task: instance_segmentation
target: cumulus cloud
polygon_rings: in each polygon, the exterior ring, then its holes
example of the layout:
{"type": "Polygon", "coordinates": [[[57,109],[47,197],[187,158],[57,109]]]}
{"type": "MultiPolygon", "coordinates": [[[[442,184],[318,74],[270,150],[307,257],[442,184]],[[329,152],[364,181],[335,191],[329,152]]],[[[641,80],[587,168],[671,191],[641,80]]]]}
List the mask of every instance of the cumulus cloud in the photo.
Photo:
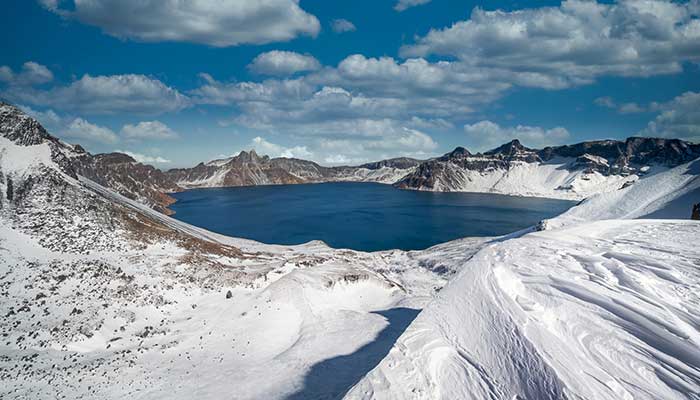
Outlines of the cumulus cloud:
{"type": "Polygon", "coordinates": [[[302,146],[286,147],[270,142],[259,136],[252,139],[248,146],[249,148],[254,149],[259,153],[273,157],[277,157],[296,158],[307,159],[311,158],[313,154],[308,150],[306,146],[302,146]]]}
{"type": "Polygon", "coordinates": [[[537,148],[553,145],[561,144],[567,141],[570,136],[569,132],[563,127],[557,127],[550,129],[546,129],[539,127],[518,125],[514,127],[503,127],[491,121],[485,120],[472,124],[468,124],[464,125],[464,130],[471,141],[479,151],[491,149],[517,138],[526,146],[537,148]]]}
{"type": "Polygon", "coordinates": [[[432,0],[398,0],[394,7],[395,10],[400,12],[412,7],[413,7],[429,3],[432,0]]]}
{"type": "Polygon", "coordinates": [[[40,122],[48,132],[59,137],[111,144],[118,142],[119,138],[111,129],[94,124],[82,118],[69,116],[62,116],[51,109],[40,111],[25,105],[18,105],[22,110],[40,122]]]}
{"type": "Polygon", "coordinates": [[[45,66],[41,64],[31,61],[23,63],[21,70],[15,73],[9,66],[0,66],[0,81],[12,85],[24,86],[27,85],[37,85],[47,83],[54,79],[53,73],[45,66]]]}
{"type": "Polygon", "coordinates": [[[300,35],[316,36],[320,29],[320,24],[317,18],[303,10],[299,5],[299,0],[260,0],[256,1],[236,0],[204,0],[192,1],[170,0],[74,0],[71,8],[61,7],[61,0],[39,0],[47,9],[65,18],[79,21],[85,24],[98,27],[108,34],[120,38],[152,42],[166,41],[189,42],[219,47],[233,46],[243,44],[259,44],[291,40],[300,35]]]}
{"type": "Polygon", "coordinates": [[[127,75],[93,76],[87,75],[65,86],[57,86],[47,90],[41,90],[29,88],[10,88],[1,94],[16,102],[26,103],[89,114],[111,114],[123,112],[141,114],[157,114],[181,110],[190,104],[189,99],[176,90],[156,79],[141,75],[131,74],[127,75]]]}
{"type": "Polygon", "coordinates": [[[336,33],[342,33],[355,31],[356,27],[353,23],[346,19],[335,19],[331,21],[331,26],[332,30],[336,33]]]}
{"type": "Polygon", "coordinates": [[[474,9],[469,20],[458,22],[447,28],[432,30],[414,44],[402,47],[401,54],[406,57],[440,55],[454,57],[464,64],[491,69],[506,70],[526,80],[530,74],[534,79],[529,79],[532,86],[558,88],[590,83],[602,75],[631,76],[649,76],[682,71],[682,61],[700,61],[700,10],[697,1],[682,3],[659,0],[637,1],[623,1],[613,4],[600,4],[592,1],[570,0],[562,2],[561,7],[545,7],[511,11],[485,11],[479,8],[474,9]]]}
{"type": "Polygon", "coordinates": [[[603,107],[617,110],[621,114],[626,114],[641,113],[649,110],[645,107],[640,105],[634,102],[630,102],[618,104],[612,97],[607,96],[603,97],[599,97],[594,100],[594,104],[603,107]]]}
{"type": "Polygon", "coordinates": [[[159,156],[152,156],[134,152],[123,150],[114,150],[117,152],[129,155],[138,162],[145,164],[151,164],[170,163],[172,161],[159,156]]]}
{"type": "Polygon", "coordinates": [[[284,76],[293,74],[298,72],[318,70],[321,66],[317,59],[309,55],[303,55],[295,52],[274,50],[260,54],[256,57],[248,67],[252,71],[259,74],[284,76]]]}
{"type": "Polygon", "coordinates": [[[666,103],[657,103],[652,105],[654,109],[661,111],[659,115],[653,120],[648,123],[647,127],[640,132],[640,135],[656,137],[678,138],[694,142],[700,142],[700,93],[696,92],[687,92],[666,103]]]}
{"type": "Polygon", "coordinates": [[[74,118],[67,126],[63,134],[64,136],[81,139],[96,141],[106,143],[116,143],[118,139],[117,135],[111,130],[108,128],[99,126],[91,123],[81,118],[74,118]]]}
{"type": "Polygon", "coordinates": [[[179,137],[177,133],[169,127],[160,121],[155,120],[153,121],[142,121],[135,125],[127,124],[123,126],[120,132],[125,138],[132,139],[171,139],[179,137]]]}

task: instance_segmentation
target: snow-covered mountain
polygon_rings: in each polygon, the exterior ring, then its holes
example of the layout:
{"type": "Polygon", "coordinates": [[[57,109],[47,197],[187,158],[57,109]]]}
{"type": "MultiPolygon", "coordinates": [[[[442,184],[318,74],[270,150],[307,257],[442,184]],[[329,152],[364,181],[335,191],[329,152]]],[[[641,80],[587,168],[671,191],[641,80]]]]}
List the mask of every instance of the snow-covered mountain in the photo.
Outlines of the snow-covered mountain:
{"type": "Polygon", "coordinates": [[[473,398],[697,399],[700,392],[700,251],[700,222],[687,220],[693,203],[699,202],[700,159],[664,167],[623,188],[593,195],[571,210],[532,229],[499,238],[462,239],[417,252],[390,251],[371,253],[332,249],[317,241],[298,246],[274,246],[218,235],[175,220],[121,194],[85,176],[74,160],[81,152],[49,135],[37,122],[13,109],[0,120],[0,399],[100,398],[171,399],[211,398],[266,399],[345,398],[438,399],[473,398]],[[629,219],[640,217],[683,218],[674,220],[629,219]]]}
{"type": "Polygon", "coordinates": [[[80,174],[73,159],[82,153],[50,136],[37,122],[14,110],[0,125],[0,365],[0,399],[102,398],[208,398],[233,397],[245,399],[299,397],[334,397],[347,390],[382,357],[422,307],[456,270],[438,259],[465,260],[489,239],[466,239],[447,248],[418,253],[391,251],[372,254],[332,249],[317,241],[302,246],[274,246],[217,235],[172,219],[80,174]],[[331,375],[308,378],[315,367],[338,356],[343,362],[330,364],[331,375]],[[431,254],[446,254],[434,260],[431,254]]]}
{"type": "Polygon", "coordinates": [[[509,399],[700,399],[700,246],[700,221],[689,221],[693,204],[700,202],[700,158],[655,175],[623,189],[594,196],[560,216],[544,222],[535,233],[518,233],[490,243],[466,262],[458,273],[423,311],[397,341],[385,359],[346,395],[347,399],[509,399]]]}
{"type": "Polygon", "coordinates": [[[393,183],[402,177],[413,171],[420,161],[408,158],[398,158],[357,166],[325,167],[313,162],[294,158],[271,158],[267,156],[260,156],[252,149],[250,152],[242,151],[237,155],[229,158],[215,160],[205,163],[201,163],[191,168],[171,169],[165,173],[181,186],[186,188],[209,187],[249,186],[258,185],[313,183],[339,181],[351,181],[393,183]]]}
{"type": "Polygon", "coordinates": [[[167,207],[175,201],[167,194],[183,190],[159,170],[149,165],[139,163],[130,156],[120,153],[99,154],[93,155],[85,151],[81,146],[67,144],[48,134],[44,128],[35,120],[27,115],[18,108],[9,104],[0,102],[0,129],[4,134],[6,138],[22,145],[35,145],[46,141],[54,161],[60,165],[63,171],[73,177],[80,175],[86,177],[114,190],[120,194],[166,214],[172,213],[167,207]]]}
{"type": "Polygon", "coordinates": [[[517,139],[485,153],[473,154],[461,147],[440,157],[425,162],[395,184],[398,188],[419,190],[446,191],[487,192],[515,195],[569,199],[583,199],[597,193],[613,192],[624,186],[632,184],[642,177],[663,171],[700,157],[700,145],[673,139],[663,139],[632,137],[624,141],[609,140],[585,142],[572,145],[545,148],[541,150],[526,148],[517,139]]]}

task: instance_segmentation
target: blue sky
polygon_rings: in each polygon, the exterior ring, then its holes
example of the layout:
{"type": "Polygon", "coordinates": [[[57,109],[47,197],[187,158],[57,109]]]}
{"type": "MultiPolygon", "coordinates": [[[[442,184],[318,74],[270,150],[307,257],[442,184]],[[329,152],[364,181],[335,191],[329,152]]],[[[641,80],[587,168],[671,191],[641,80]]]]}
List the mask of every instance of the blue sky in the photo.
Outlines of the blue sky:
{"type": "Polygon", "coordinates": [[[700,6],[697,0],[685,2],[651,1],[606,2],[395,0],[370,1],[278,0],[204,0],[197,2],[115,0],[11,1],[0,16],[0,96],[32,113],[53,133],[71,143],[79,143],[92,152],[125,151],[159,167],[187,166],[252,148],[272,156],[294,156],[329,164],[351,164],[403,155],[424,158],[443,153],[461,145],[478,152],[515,138],[535,147],[594,139],[648,135],[700,141],[700,6]]]}

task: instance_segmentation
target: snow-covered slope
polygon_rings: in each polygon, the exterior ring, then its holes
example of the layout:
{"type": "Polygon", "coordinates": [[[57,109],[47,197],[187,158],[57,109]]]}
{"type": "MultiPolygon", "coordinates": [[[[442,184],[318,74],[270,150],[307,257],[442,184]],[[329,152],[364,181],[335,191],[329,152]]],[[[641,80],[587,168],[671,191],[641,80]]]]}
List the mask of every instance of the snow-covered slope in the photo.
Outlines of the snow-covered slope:
{"type": "Polygon", "coordinates": [[[614,192],[623,187],[633,185],[636,181],[677,166],[700,157],[700,145],[673,139],[663,139],[631,137],[623,141],[610,140],[585,142],[567,146],[549,147],[540,150],[526,148],[516,140],[484,153],[473,154],[461,147],[438,158],[426,161],[395,184],[399,188],[416,190],[482,192],[526,196],[581,200],[596,194],[614,192]]]}
{"type": "Polygon", "coordinates": [[[567,212],[542,224],[543,230],[492,243],[472,257],[396,342],[389,355],[348,394],[349,399],[511,399],[516,398],[551,399],[572,398],[595,399],[700,399],[700,246],[700,221],[688,221],[693,204],[700,202],[700,159],[650,176],[622,190],[596,195],[567,212]],[[630,219],[656,216],[677,220],[630,219]]]}
{"type": "MultiPolygon", "coordinates": [[[[10,130],[3,125],[0,135],[0,395],[2,399],[113,398],[183,399],[232,397],[237,399],[339,397],[377,364],[422,307],[449,279],[460,265],[489,239],[464,240],[422,253],[392,251],[372,254],[332,249],[319,242],[298,246],[270,246],[211,233],[172,219],[76,173],[72,162],[60,163],[73,151],[38,129],[10,130]]],[[[31,126],[32,120],[12,119],[31,126]]]]}
{"type": "Polygon", "coordinates": [[[549,229],[587,221],[604,219],[657,218],[666,218],[685,219],[690,218],[693,204],[700,203],[700,158],[670,169],[647,176],[636,184],[614,191],[600,193],[591,197],[559,216],[549,220],[543,221],[542,227],[549,229]]]}
{"type": "Polygon", "coordinates": [[[318,241],[298,246],[272,246],[216,234],[176,221],[77,173],[71,158],[76,150],[57,141],[27,116],[0,119],[0,399],[98,398],[177,399],[208,398],[264,399],[353,398],[432,399],[447,398],[586,398],[697,398],[700,391],[700,254],[697,247],[700,222],[671,220],[592,220],[598,218],[674,215],[697,199],[698,161],[659,171],[626,188],[592,198],[569,212],[542,225],[548,230],[520,232],[501,238],[461,239],[418,252],[393,251],[366,253],[330,248],[318,241]]]}
{"type": "Polygon", "coordinates": [[[696,245],[700,234],[700,221],[613,220],[581,224],[567,229],[534,233],[488,247],[475,255],[432,303],[416,319],[377,368],[355,387],[347,398],[400,399],[544,399],[580,398],[587,399],[698,399],[700,391],[700,248],[696,245]]]}

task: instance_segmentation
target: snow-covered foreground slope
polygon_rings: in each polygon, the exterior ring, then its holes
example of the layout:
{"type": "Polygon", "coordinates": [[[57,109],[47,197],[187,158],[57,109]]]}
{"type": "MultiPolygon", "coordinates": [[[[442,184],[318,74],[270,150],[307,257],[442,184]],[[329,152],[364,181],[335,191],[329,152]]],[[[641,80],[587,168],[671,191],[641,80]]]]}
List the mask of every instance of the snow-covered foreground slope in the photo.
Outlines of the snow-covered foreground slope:
{"type": "Polygon", "coordinates": [[[700,222],[669,220],[610,220],[581,224],[565,229],[533,233],[517,239],[494,244],[475,255],[432,304],[421,313],[378,367],[353,389],[348,398],[407,399],[550,399],[573,398],[600,399],[700,398],[700,253],[700,222]]]}
{"type": "Polygon", "coordinates": [[[543,222],[543,227],[549,229],[589,221],[605,219],[655,218],[668,218],[685,219],[691,217],[692,205],[700,202],[700,158],[680,166],[651,175],[633,185],[614,191],[596,194],[559,216],[543,222]]]}

